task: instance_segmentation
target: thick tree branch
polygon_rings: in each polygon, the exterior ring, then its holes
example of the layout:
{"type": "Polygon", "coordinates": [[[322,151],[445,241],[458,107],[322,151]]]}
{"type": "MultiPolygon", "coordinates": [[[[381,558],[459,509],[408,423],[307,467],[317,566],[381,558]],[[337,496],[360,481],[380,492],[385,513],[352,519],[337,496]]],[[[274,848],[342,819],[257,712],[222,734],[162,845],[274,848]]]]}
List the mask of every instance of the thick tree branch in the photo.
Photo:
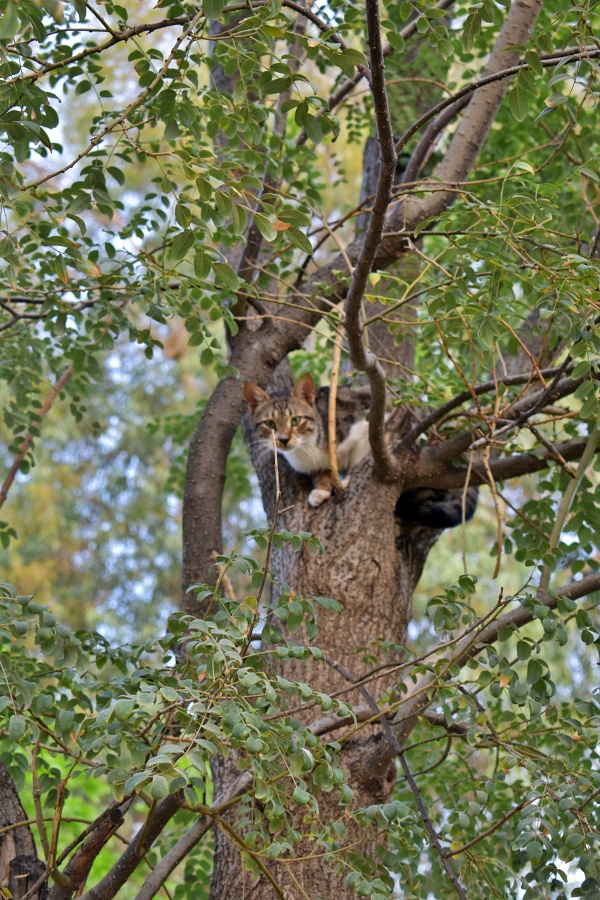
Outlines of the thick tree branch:
{"type": "Polygon", "coordinates": [[[114,803],[99,816],[87,830],[87,836],[61,874],[66,881],[66,885],[54,884],[50,893],[50,900],[69,897],[84,885],[88,875],[96,859],[102,848],[123,823],[123,814],[132,801],[128,799],[120,804],[114,803]]]}
{"type": "MultiPolygon", "coordinates": [[[[578,460],[584,451],[587,443],[587,439],[556,443],[552,449],[540,448],[513,456],[489,461],[488,468],[494,479],[500,481],[545,470],[551,463],[556,461],[556,453],[560,454],[566,462],[578,460]]],[[[470,486],[490,484],[487,471],[482,465],[474,464],[469,471],[466,467],[459,467],[442,471],[435,466],[429,468],[430,475],[426,475],[427,463],[421,469],[420,460],[415,467],[415,472],[410,482],[411,487],[423,484],[446,489],[456,489],[464,486],[468,474],[470,486]]]]}
{"type": "MultiPolygon", "coordinates": [[[[105,876],[92,888],[82,895],[81,900],[111,900],[128,880],[132,873],[141,862],[145,853],[161,833],[167,823],[183,805],[184,800],[182,792],[177,792],[160,801],[156,807],[143,837],[142,845],[138,848],[138,841],[134,839],[128,846],[120,858],[105,876]]],[[[71,896],[71,892],[63,894],[53,893],[50,900],[66,900],[71,896]]]]}
{"type": "Polygon", "coordinates": [[[387,447],[385,435],[386,381],[385,372],[374,353],[366,348],[361,320],[363,297],[382,236],[384,222],[391,195],[397,158],[394,148],[393,132],[388,105],[381,37],[379,6],[377,0],[366,0],[367,28],[371,73],[371,84],[381,161],[375,198],[361,253],[354,271],[346,301],[345,314],[345,325],[352,363],[360,370],[367,374],[371,387],[369,434],[376,476],[383,480],[393,480],[397,474],[397,466],[387,447]]]}
{"type": "Polygon", "coordinates": [[[171,873],[176,867],[192,850],[209,830],[213,823],[210,816],[204,815],[199,818],[166,854],[161,859],[136,895],[135,900],[151,900],[161,888],[171,873]]]}

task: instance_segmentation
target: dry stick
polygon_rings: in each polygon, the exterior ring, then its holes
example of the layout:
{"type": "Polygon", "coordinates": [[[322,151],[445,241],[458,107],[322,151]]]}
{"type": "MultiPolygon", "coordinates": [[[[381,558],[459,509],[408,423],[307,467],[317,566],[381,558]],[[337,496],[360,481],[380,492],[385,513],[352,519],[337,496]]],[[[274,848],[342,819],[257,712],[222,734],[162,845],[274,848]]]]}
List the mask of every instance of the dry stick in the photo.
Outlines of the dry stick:
{"type": "MultiPolygon", "coordinates": [[[[15,458],[0,490],[0,508],[7,499],[8,492],[19,469],[21,463],[25,457],[35,436],[29,431],[25,437],[23,444],[19,453],[15,458]]],[[[71,376],[73,371],[72,363],[60,377],[56,383],[55,387],[50,391],[37,415],[37,419],[38,425],[44,419],[52,406],[56,398],[71,376]]]]}
{"type": "Polygon", "coordinates": [[[367,33],[371,73],[371,86],[381,160],[375,199],[362,249],[355,268],[346,300],[346,330],[352,363],[357,368],[367,374],[371,387],[371,400],[369,426],[369,438],[373,456],[375,474],[382,480],[394,480],[397,476],[397,465],[386,444],[385,437],[386,379],[385,373],[375,354],[366,348],[363,328],[361,324],[362,302],[368,279],[382,238],[385,216],[390,200],[397,158],[388,104],[385,80],[385,72],[381,42],[381,27],[378,0],[366,0],[367,33]]]}
{"type": "Polygon", "coordinates": [[[545,388],[546,383],[538,365],[537,361],[527,346],[506,320],[507,319],[501,317],[499,321],[509,332],[518,343],[522,350],[529,359],[535,371],[538,378],[545,388]]]}
{"type": "MultiPolygon", "coordinates": [[[[590,434],[578,466],[575,479],[568,484],[558,508],[549,541],[549,550],[556,548],[559,542],[562,531],[576,493],[579,488],[586,471],[593,458],[600,439],[600,430],[597,422],[590,434]]],[[[550,565],[546,563],[542,570],[539,585],[539,590],[544,591],[548,589],[551,573],[550,565]]]]}
{"type": "Polygon", "coordinates": [[[486,472],[490,489],[494,503],[497,523],[497,557],[492,578],[496,579],[499,573],[502,559],[502,520],[500,507],[495,480],[492,473],[489,460],[491,449],[491,443],[484,448],[482,455],[482,463],[486,472]]]}
{"type": "MultiPolygon", "coordinates": [[[[112,813],[117,811],[121,814],[127,810],[131,804],[133,798],[131,797],[126,800],[119,802],[115,801],[96,818],[93,822],[89,823],[82,833],[64,849],[57,859],[57,866],[63,863],[66,858],[88,835],[92,833],[107,816],[110,817],[112,813]]],[[[66,816],[63,821],[70,821],[66,816]]]]}
{"type": "MultiPolygon", "coordinates": [[[[536,412],[544,407],[547,401],[551,398],[555,399],[565,395],[560,391],[570,386],[574,390],[585,379],[575,380],[571,379],[571,383],[565,382],[561,385],[559,384],[562,376],[571,364],[571,358],[567,357],[555,375],[551,383],[543,392],[539,393],[530,407],[525,409],[519,415],[517,406],[513,408],[514,418],[511,418],[508,424],[504,425],[495,432],[495,437],[502,433],[519,428],[536,412]]],[[[487,443],[488,437],[484,436],[471,445],[472,449],[477,449],[478,447],[487,443]]],[[[509,418],[505,413],[504,419],[509,418]]]]}
{"type": "Polygon", "coordinates": [[[466,515],[466,511],[467,495],[469,487],[473,463],[473,453],[469,455],[464,487],[462,493],[461,502],[462,518],[461,535],[463,570],[465,575],[468,575],[467,558],[467,543],[466,536],[467,531],[466,526],[467,522],[466,515]]]}
{"type": "Polygon", "coordinates": [[[332,485],[336,493],[340,493],[344,490],[339,475],[336,442],[336,402],[341,359],[343,336],[342,328],[340,326],[336,331],[333,352],[333,357],[328,404],[328,445],[329,465],[332,485]]]}
{"type": "Polygon", "coordinates": [[[552,442],[532,423],[527,423],[526,427],[542,445],[547,448],[551,456],[571,478],[577,478],[575,471],[568,464],[552,442]]]}

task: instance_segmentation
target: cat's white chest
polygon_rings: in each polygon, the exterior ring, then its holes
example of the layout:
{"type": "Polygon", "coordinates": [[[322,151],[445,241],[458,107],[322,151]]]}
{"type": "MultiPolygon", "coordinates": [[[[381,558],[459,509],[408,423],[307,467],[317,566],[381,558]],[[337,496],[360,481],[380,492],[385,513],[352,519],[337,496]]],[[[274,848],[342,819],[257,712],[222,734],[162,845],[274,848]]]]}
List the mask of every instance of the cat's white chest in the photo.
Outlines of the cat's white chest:
{"type": "MultiPolygon", "coordinates": [[[[337,448],[337,454],[338,467],[341,472],[347,472],[368,454],[370,449],[368,435],[368,422],[363,419],[353,424],[346,438],[337,448]]],[[[312,474],[329,470],[329,455],[312,441],[301,441],[289,450],[280,450],[290,464],[296,471],[306,474],[312,474]]]]}
{"type": "Polygon", "coordinates": [[[328,454],[324,452],[311,442],[300,442],[290,450],[279,450],[294,469],[299,472],[305,474],[313,474],[320,471],[327,470],[329,466],[328,454]]]}

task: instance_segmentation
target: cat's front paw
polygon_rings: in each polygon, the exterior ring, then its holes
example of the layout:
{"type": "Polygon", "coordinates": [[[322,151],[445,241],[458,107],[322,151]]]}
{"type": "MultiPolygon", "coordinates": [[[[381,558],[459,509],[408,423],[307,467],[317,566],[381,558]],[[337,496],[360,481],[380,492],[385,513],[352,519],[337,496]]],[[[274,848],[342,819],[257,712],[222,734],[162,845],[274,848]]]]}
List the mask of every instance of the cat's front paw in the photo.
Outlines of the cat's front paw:
{"type": "Polygon", "coordinates": [[[330,491],[318,488],[314,488],[310,493],[308,498],[308,502],[311,507],[316,508],[320,506],[326,501],[330,499],[331,495],[330,491]]]}

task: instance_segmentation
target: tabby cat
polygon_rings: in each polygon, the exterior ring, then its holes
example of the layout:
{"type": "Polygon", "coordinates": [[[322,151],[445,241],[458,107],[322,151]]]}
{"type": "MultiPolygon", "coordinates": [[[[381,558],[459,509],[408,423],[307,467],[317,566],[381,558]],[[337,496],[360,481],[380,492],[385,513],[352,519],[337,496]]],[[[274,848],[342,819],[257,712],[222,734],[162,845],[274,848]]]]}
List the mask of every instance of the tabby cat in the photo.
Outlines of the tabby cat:
{"type": "MultiPolygon", "coordinates": [[[[312,376],[308,373],[300,379],[290,393],[268,394],[255,384],[244,384],[244,395],[253,417],[258,441],[273,449],[273,433],[277,449],[297,472],[313,475],[313,487],[307,500],[311,506],[317,507],[330,498],[332,491],[328,452],[328,387],[315,388],[312,376]]],[[[338,392],[336,407],[336,443],[338,467],[341,473],[346,473],[369,453],[368,426],[365,415],[369,407],[370,395],[368,389],[353,391],[343,386],[338,392]]],[[[402,493],[396,505],[396,517],[403,521],[440,529],[454,527],[463,522],[463,491],[419,487],[402,493]]],[[[464,521],[473,517],[477,503],[478,488],[468,488],[466,498],[464,521]]]]}

